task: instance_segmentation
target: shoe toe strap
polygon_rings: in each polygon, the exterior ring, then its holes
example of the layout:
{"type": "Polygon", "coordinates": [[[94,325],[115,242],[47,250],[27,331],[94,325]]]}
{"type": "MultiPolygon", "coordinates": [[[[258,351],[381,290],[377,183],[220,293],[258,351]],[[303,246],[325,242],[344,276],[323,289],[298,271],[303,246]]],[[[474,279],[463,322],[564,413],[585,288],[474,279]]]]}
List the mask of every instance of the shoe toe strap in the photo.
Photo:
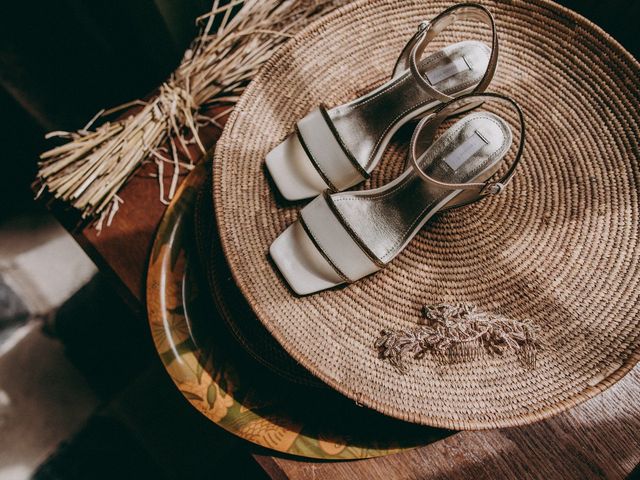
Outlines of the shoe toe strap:
{"type": "Polygon", "coordinates": [[[368,178],[369,174],[358,162],[346,146],[334,125],[325,107],[321,105],[298,122],[295,127],[296,134],[309,160],[327,185],[332,191],[338,191],[368,178]]]}
{"type": "Polygon", "coordinates": [[[348,224],[336,210],[329,195],[325,193],[324,195],[320,195],[302,209],[300,213],[299,221],[312,242],[327,262],[345,282],[351,283],[380,269],[384,264],[371,255],[360,239],[353,233],[348,224]]]}

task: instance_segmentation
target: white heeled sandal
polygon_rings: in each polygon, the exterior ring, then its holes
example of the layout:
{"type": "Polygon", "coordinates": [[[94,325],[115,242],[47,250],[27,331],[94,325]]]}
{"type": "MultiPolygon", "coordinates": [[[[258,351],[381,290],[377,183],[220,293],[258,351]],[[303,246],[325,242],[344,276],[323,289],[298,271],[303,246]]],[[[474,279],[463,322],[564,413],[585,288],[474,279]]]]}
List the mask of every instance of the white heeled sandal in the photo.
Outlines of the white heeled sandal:
{"type": "Polygon", "coordinates": [[[389,81],[366,95],[351,102],[328,110],[322,104],[296,124],[294,132],[266,156],[266,166],[280,193],[288,200],[298,200],[315,196],[327,189],[333,192],[344,190],[365,180],[378,163],[389,140],[400,127],[410,121],[426,115],[442,104],[446,103],[463,94],[483,92],[491,82],[496,69],[498,54],[498,40],[493,17],[484,6],[466,3],[452,6],[441,13],[430,22],[421,23],[416,34],[410,39],[401,53],[389,81]],[[465,41],[451,45],[420,60],[428,44],[448,26],[461,19],[471,19],[486,23],[491,29],[492,37],[491,49],[479,41],[465,41]]]}
{"type": "Polygon", "coordinates": [[[524,148],[525,126],[522,111],[514,101],[502,95],[487,93],[460,97],[442,106],[432,115],[421,120],[413,133],[408,158],[411,167],[393,181],[377,189],[336,193],[325,192],[302,209],[298,221],[288,227],[271,245],[270,253],[276,265],[292,289],[299,295],[305,295],[346,283],[352,283],[383,268],[398,255],[432,216],[441,211],[469,204],[503,191],[513,177],[524,148]],[[491,180],[512,146],[512,131],[504,119],[488,111],[475,111],[464,116],[433,142],[433,137],[439,125],[463,106],[493,101],[509,105],[516,110],[519,120],[519,143],[513,162],[498,182],[491,180]]]}

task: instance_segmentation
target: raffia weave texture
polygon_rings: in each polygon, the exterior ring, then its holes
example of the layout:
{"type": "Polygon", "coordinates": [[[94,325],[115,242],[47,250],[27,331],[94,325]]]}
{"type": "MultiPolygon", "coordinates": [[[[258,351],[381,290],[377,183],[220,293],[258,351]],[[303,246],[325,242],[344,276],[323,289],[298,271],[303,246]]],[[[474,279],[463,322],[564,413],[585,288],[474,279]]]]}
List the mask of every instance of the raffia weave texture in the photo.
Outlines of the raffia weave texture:
{"type": "MultiPolygon", "coordinates": [[[[214,205],[223,247],[236,282],[259,319],[295,359],[332,387],[365,406],[413,422],[454,429],[502,427],[528,423],[569,408],[607,388],[628,372],[640,357],[640,269],[638,185],[640,181],[638,134],[640,68],[637,62],[602,30],[570,11],[546,1],[483,2],[496,16],[501,52],[498,69],[490,90],[511,96],[522,105],[528,121],[527,147],[516,177],[505,193],[480,204],[434,218],[386,270],[349,286],[302,298],[293,295],[267,256],[269,244],[296,218],[301,204],[289,204],[277,197],[263,165],[266,153],[286,137],[296,121],[321,102],[335,106],[371,90],[389,76],[400,49],[423,18],[431,18],[452,3],[448,1],[359,1],[311,25],[277,52],[245,92],[218,143],[214,163],[214,205]],[[432,358],[410,359],[408,373],[402,374],[378,357],[373,345],[381,330],[414,327],[424,304],[466,303],[516,319],[529,319],[541,327],[544,348],[538,353],[536,369],[527,368],[512,354],[444,365],[432,358]]],[[[382,185],[400,173],[409,130],[394,139],[382,162],[364,188],[382,185]]],[[[470,38],[486,38],[480,25],[462,23],[452,26],[434,46],[470,38]]],[[[496,110],[513,122],[511,112],[496,110]]]]}

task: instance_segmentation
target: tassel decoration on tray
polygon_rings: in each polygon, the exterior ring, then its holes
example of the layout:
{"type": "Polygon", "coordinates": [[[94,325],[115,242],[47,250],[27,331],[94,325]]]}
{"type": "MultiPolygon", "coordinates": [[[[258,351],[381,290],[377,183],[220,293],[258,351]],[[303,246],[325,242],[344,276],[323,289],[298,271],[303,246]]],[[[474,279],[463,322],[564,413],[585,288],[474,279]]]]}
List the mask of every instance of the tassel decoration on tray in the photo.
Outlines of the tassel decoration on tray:
{"type": "Polygon", "coordinates": [[[97,114],[84,128],[75,132],[50,132],[46,138],[59,137],[66,142],[41,154],[36,182],[39,197],[44,191],[78,209],[84,219],[97,219],[96,229],[110,224],[122,201],[117,193],[143,162],[154,161],[157,165],[161,201],[167,203],[174,196],[180,175],[193,168],[194,159],[189,157],[187,146],[195,143],[203,154],[205,149],[198,136],[198,128],[210,122],[217,125],[217,119],[228,113],[259,68],[281,44],[312,21],[343,4],[347,0],[231,0],[227,2],[215,0],[209,13],[196,20],[201,26],[200,33],[186,52],[179,67],[159,88],[156,96],[147,101],[137,100],[97,114]],[[130,115],[114,121],[99,121],[110,114],[138,106],[130,115]],[[203,112],[214,104],[229,107],[212,118],[203,112]],[[165,193],[163,180],[165,169],[172,169],[171,185],[165,193]]]}

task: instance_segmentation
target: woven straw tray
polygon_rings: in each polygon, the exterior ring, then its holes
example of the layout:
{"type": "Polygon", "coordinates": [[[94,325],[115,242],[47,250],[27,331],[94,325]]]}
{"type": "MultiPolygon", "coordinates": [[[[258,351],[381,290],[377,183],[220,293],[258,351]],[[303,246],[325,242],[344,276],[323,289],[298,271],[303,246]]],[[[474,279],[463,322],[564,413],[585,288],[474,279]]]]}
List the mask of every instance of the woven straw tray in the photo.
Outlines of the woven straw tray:
{"type": "MultiPolygon", "coordinates": [[[[303,204],[289,204],[277,196],[264,168],[264,155],[290,133],[295,122],[322,101],[332,107],[363,94],[388,78],[400,49],[422,19],[429,19],[452,3],[443,1],[376,0],[355,2],[308,27],[279,50],[250,85],[235,108],[215,151],[213,199],[221,242],[234,279],[260,321],[290,355],[327,384],[361,404],[404,420],[441,427],[467,429],[513,426],[538,420],[582,402],[614,384],[640,359],[640,249],[638,244],[640,164],[638,138],[640,67],[637,61],[601,29],[574,13],[548,1],[483,2],[496,16],[501,56],[491,90],[511,96],[522,105],[528,124],[527,148],[516,178],[502,196],[433,219],[386,270],[349,286],[302,298],[293,295],[268,258],[268,246],[296,217],[303,204]],[[402,374],[378,357],[374,344],[381,330],[415,326],[423,304],[466,303],[519,320],[530,320],[540,327],[542,345],[534,369],[522,364],[516,354],[481,355],[474,360],[445,364],[431,357],[409,360],[408,373],[402,374]]],[[[361,188],[380,186],[400,174],[410,128],[396,136],[375,173],[361,188]]],[[[457,23],[434,46],[485,35],[481,25],[457,23]]],[[[510,112],[498,112],[513,121],[510,112]]]]}

